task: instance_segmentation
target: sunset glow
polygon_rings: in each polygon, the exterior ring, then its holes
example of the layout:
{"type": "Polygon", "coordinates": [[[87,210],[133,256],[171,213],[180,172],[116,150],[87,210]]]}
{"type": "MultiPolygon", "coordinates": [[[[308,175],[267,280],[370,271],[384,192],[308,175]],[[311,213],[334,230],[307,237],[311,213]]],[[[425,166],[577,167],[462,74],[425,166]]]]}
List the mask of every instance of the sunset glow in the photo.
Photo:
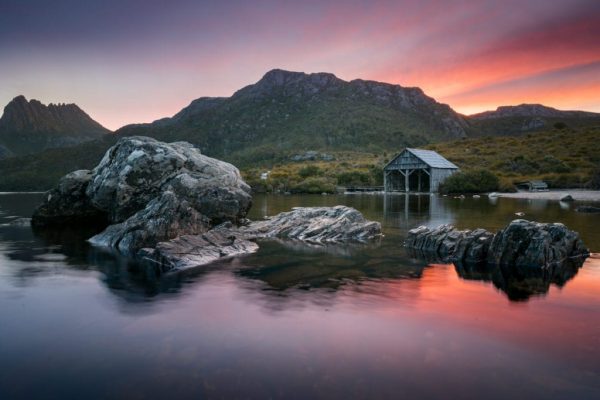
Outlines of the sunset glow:
{"type": "Polygon", "coordinates": [[[562,109],[577,109],[600,112],[600,2],[594,0],[462,1],[282,1],[228,2],[206,1],[103,1],[93,5],[75,0],[39,1],[8,1],[0,2],[0,104],[4,105],[19,94],[45,102],[75,102],[106,127],[114,129],[129,123],[146,122],[174,114],[194,99],[203,96],[229,96],[242,87],[255,82],[267,71],[274,68],[308,72],[330,72],[345,80],[362,78],[421,88],[430,96],[453,107],[458,112],[469,114],[511,104],[540,103],[562,109]]]}

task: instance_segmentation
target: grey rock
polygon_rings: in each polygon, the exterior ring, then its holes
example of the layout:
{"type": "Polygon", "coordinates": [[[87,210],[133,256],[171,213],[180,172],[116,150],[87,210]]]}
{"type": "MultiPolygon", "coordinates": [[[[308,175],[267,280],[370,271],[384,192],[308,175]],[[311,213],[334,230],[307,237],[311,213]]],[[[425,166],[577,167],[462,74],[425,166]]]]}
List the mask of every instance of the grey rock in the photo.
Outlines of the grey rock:
{"type": "Polygon", "coordinates": [[[258,245],[254,242],[244,238],[234,229],[232,223],[225,223],[207,232],[199,235],[184,235],[170,241],[158,243],[155,248],[145,248],[140,251],[139,255],[142,260],[155,264],[161,272],[185,269],[207,264],[222,258],[252,253],[258,249],[258,245]]]}
{"type": "MultiPolygon", "coordinates": [[[[196,205],[203,201],[205,195],[211,195],[210,205],[206,211],[213,212],[217,220],[243,218],[251,205],[250,188],[242,179],[237,168],[230,164],[203,155],[189,143],[181,142],[167,144],[147,137],[128,137],[121,140],[108,151],[100,163],[93,171],[93,177],[86,193],[97,208],[109,212],[112,222],[121,222],[141,209],[160,193],[166,190],[171,190],[187,199],[195,199],[196,205]],[[215,203],[226,192],[227,198],[223,203],[227,209],[222,211],[215,203]]],[[[205,215],[211,219],[214,215],[205,215]]]]}
{"type": "Polygon", "coordinates": [[[114,248],[125,254],[134,255],[142,248],[155,246],[160,242],[172,239],[182,235],[196,235],[208,231],[211,227],[209,219],[191,206],[189,202],[180,198],[171,191],[167,191],[160,196],[150,201],[146,207],[121,223],[111,225],[101,233],[92,237],[88,242],[97,246],[114,248]]]}
{"type": "Polygon", "coordinates": [[[528,267],[546,267],[550,265],[559,264],[572,257],[585,256],[589,255],[589,251],[584,245],[577,233],[568,229],[565,225],[558,223],[540,223],[519,219],[511,222],[507,227],[496,234],[488,250],[487,262],[491,264],[528,267]]]}
{"type": "Polygon", "coordinates": [[[353,241],[363,242],[381,236],[381,227],[379,223],[366,220],[358,210],[344,206],[300,208],[276,216],[267,221],[248,222],[245,217],[251,205],[250,188],[242,179],[237,169],[230,164],[204,156],[190,144],[182,142],[168,144],[144,137],[125,137],[108,151],[99,165],[92,171],[77,171],[66,176],[38,209],[34,218],[42,227],[51,220],[61,224],[72,215],[72,219],[82,221],[100,214],[111,225],[89,240],[93,245],[112,248],[122,253],[142,258],[155,264],[164,264],[161,270],[201,265],[223,257],[256,251],[257,246],[252,240],[264,238],[281,238],[320,244],[353,241]]]}
{"type": "Polygon", "coordinates": [[[469,230],[458,230],[451,225],[444,224],[436,228],[432,229],[423,226],[410,230],[405,245],[414,250],[424,253],[434,254],[440,259],[444,261],[452,261],[476,263],[486,261],[487,249],[492,239],[493,235],[489,232],[483,229],[469,230]]]}
{"type": "Polygon", "coordinates": [[[224,257],[247,254],[255,251],[259,248],[254,239],[269,239],[303,242],[310,246],[318,245],[324,249],[324,245],[345,242],[363,242],[379,237],[381,233],[380,223],[365,220],[361,213],[352,208],[344,206],[329,207],[296,208],[289,212],[281,213],[265,221],[252,222],[244,226],[236,227],[230,222],[224,223],[200,235],[185,235],[166,242],[158,243],[154,249],[143,248],[138,255],[143,259],[160,265],[161,271],[176,270],[204,265],[224,257]]]}
{"type": "Polygon", "coordinates": [[[588,256],[589,252],[576,232],[568,230],[563,224],[544,224],[519,219],[513,221],[504,229],[495,235],[483,229],[468,230],[460,231],[449,225],[442,225],[433,229],[422,226],[409,231],[405,244],[410,249],[425,253],[432,254],[442,261],[451,261],[457,263],[487,263],[493,265],[503,265],[512,268],[542,268],[563,263],[570,258],[588,256]]]}
{"type": "Polygon", "coordinates": [[[17,218],[12,220],[6,224],[4,225],[13,226],[26,227],[31,226],[31,218],[17,218]]]}
{"type": "Polygon", "coordinates": [[[105,225],[109,223],[118,223],[93,239],[93,243],[117,248],[125,253],[133,253],[141,248],[172,238],[180,234],[194,234],[202,232],[224,221],[236,222],[244,218],[251,205],[250,187],[243,181],[237,169],[232,165],[203,155],[189,143],[181,142],[168,144],[144,137],[128,137],[122,139],[108,151],[98,166],[92,171],[77,171],[68,175],[61,180],[57,188],[52,190],[44,202],[35,212],[33,222],[38,225],[61,224],[77,221],[87,223],[92,219],[103,220],[105,225]]]}
{"type": "Polygon", "coordinates": [[[79,170],[68,174],[60,180],[56,188],[49,191],[45,200],[34,212],[32,218],[32,225],[40,226],[49,225],[72,224],[90,223],[95,222],[102,223],[106,223],[107,219],[106,213],[98,209],[94,206],[86,195],[86,191],[92,177],[91,171],[87,170],[79,170]]]}
{"type": "Polygon", "coordinates": [[[336,206],[334,207],[297,207],[288,212],[281,213],[267,220],[254,222],[244,227],[240,227],[240,231],[247,238],[279,238],[294,239],[314,243],[330,243],[352,241],[366,241],[381,236],[381,225],[377,222],[366,220],[360,212],[353,208],[344,206],[336,206]]]}

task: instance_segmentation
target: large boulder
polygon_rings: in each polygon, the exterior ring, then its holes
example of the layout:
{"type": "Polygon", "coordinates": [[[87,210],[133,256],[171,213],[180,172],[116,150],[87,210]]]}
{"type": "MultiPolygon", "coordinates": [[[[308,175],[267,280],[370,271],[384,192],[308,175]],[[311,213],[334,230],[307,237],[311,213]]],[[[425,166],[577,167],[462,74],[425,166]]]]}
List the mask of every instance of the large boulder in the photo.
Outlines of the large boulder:
{"type": "Polygon", "coordinates": [[[91,219],[104,221],[105,225],[114,223],[103,232],[90,239],[93,244],[118,249],[121,253],[134,254],[143,247],[151,247],[162,241],[170,240],[180,235],[202,233],[225,221],[237,223],[244,219],[251,205],[250,187],[243,181],[238,170],[233,165],[203,155],[189,143],[181,142],[167,144],[147,137],[126,137],[109,149],[98,166],[91,171],[77,171],[65,176],[34,213],[33,223],[38,226],[78,222],[89,223],[91,219]]]}
{"type": "Polygon", "coordinates": [[[153,199],[166,190],[172,190],[181,198],[188,200],[197,208],[202,208],[202,213],[207,217],[221,222],[225,220],[237,220],[245,216],[251,204],[250,187],[243,181],[237,168],[228,163],[202,155],[198,149],[186,142],[164,143],[148,137],[128,137],[121,140],[107,152],[101,162],[93,171],[92,179],[85,192],[95,207],[109,213],[112,222],[121,222],[142,209],[153,199]]]}
{"type": "Polygon", "coordinates": [[[85,193],[92,178],[92,172],[88,170],[79,170],[68,174],[61,179],[57,187],[48,192],[44,202],[34,212],[32,219],[32,225],[36,226],[65,225],[81,223],[89,224],[94,223],[106,224],[108,220],[107,213],[95,207],[85,193]]]}

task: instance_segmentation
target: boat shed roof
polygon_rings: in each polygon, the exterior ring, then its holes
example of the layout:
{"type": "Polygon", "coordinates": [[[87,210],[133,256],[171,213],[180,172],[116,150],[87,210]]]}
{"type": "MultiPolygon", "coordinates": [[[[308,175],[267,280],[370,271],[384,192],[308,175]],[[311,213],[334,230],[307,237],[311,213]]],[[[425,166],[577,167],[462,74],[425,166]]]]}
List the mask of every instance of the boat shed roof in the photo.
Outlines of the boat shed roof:
{"type": "Polygon", "coordinates": [[[394,160],[402,155],[406,151],[412,154],[418,158],[423,162],[429,166],[433,168],[448,169],[458,169],[460,168],[436,152],[431,150],[416,149],[410,148],[406,148],[403,152],[392,160],[388,165],[392,164],[394,160]]]}

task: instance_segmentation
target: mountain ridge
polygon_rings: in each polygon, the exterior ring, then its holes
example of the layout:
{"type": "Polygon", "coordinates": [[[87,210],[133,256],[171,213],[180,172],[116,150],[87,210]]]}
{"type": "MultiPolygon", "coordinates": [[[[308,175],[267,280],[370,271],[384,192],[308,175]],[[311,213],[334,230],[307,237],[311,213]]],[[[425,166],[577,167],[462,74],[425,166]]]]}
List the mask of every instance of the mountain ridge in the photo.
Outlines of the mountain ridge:
{"type": "Polygon", "coordinates": [[[498,106],[495,110],[491,110],[469,115],[468,118],[477,120],[478,119],[487,119],[509,117],[541,117],[562,118],[560,117],[574,118],[585,117],[600,118],[600,113],[596,113],[587,111],[571,110],[561,110],[541,104],[531,103],[523,103],[518,105],[498,106]]]}
{"type": "MultiPolygon", "coordinates": [[[[169,142],[186,140],[200,148],[203,153],[232,163],[244,171],[268,169],[276,165],[291,166],[298,162],[298,155],[316,151],[328,155],[333,162],[339,154],[348,169],[354,168],[354,158],[340,155],[353,153],[370,160],[386,158],[406,147],[421,147],[448,141],[459,146],[466,137],[527,135],[539,132],[547,135],[562,134],[561,139],[569,138],[570,142],[562,145],[574,150],[579,136],[597,130],[600,125],[599,114],[575,111],[563,111],[536,104],[501,106],[496,110],[469,116],[458,114],[449,106],[436,101],[417,88],[359,79],[345,81],[329,73],[304,73],[273,69],[253,84],[241,88],[229,97],[199,97],[174,115],[150,123],[126,125],[112,134],[100,136],[80,143],[64,140],[32,156],[32,144],[25,141],[20,153],[0,139],[0,176],[0,190],[37,190],[50,188],[60,176],[74,170],[89,168],[96,164],[110,146],[123,136],[142,135],[169,142]]],[[[16,103],[32,103],[37,108],[39,102],[16,98],[16,103]]],[[[68,109],[68,105],[49,105],[49,109],[68,109]]]]}
{"type": "Polygon", "coordinates": [[[27,100],[23,95],[19,95],[6,105],[0,120],[0,146],[6,150],[1,153],[18,155],[35,153],[49,148],[69,146],[96,139],[111,132],[93,119],[75,104],[57,104],[51,103],[47,106],[35,99],[27,100]]]}
{"type": "Polygon", "coordinates": [[[163,140],[188,140],[209,155],[242,164],[257,158],[273,158],[275,151],[282,153],[316,148],[349,150],[356,147],[381,151],[392,141],[400,146],[409,145],[415,146],[432,141],[447,140],[466,137],[469,125],[465,118],[450,107],[428,96],[420,89],[380,82],[360,80],[345,81],[330,73],[306,73],[274,69],[269,71],[257,82],[239,89],[232,96],[215,98],[204,97],[195,100],[172,117],[158,120],[148,124],[127,125],[117,130],[116,135],[147,135],[163,140]]]}

